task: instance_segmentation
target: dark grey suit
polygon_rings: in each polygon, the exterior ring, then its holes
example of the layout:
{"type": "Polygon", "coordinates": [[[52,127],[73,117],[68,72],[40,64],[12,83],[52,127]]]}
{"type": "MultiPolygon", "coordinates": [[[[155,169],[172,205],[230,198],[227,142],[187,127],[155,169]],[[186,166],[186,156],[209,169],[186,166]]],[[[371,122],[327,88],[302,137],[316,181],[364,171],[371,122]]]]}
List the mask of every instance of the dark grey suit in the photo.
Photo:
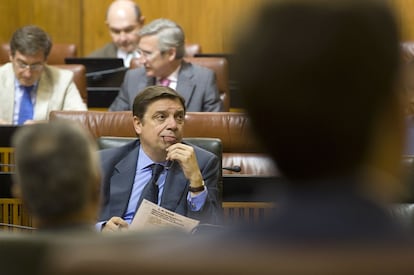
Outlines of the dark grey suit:
{"type": "MultiPolygon", "coordinates": [[[[220,165],[219,160],[216,155],[199,147],[192,145],[194,147],[199,166],[206,186],[208,191],[208,196],[202,209],[197,212],[192,211],[188,209],[187,197],[189,181],[186,179],[180,166],[177,162],[173,162],[165,180],[164,188],[160,205],[165,208],[185,216],[199,220],[202,223],[220,224],[222,215],[221,201],[219,197],[218,183],[219,179],[220,165]]],[[[121,217],[125,214],[133,186],[140,144],[139,139],[120,147],[102,150],[100,153],[102,170],[103,175],[102,180],[103,203],[99,219],[101,221],[106,221],[115,216],[121,217]]]]}
{"type": "MultiPolygon", "coordinates": [[[[216,112],[223,111],[223,105],[220,99],[218,89],[216,85],[216,80],[214,72],[207,68],[196,65],[183,61],[181,68],[178,74],[177,88],[176,89],[178,93],[184,97],[186,105],[186,110],[189,112],[216,112]]],[[[129,70],[126,74],[119,93],[109,108],[110,111],[116,111],[131,110],[134,99],[138,93],[146,87],[155,84],[155,78],[149,78],[146,76],[145,67],[138,68],[129,70]]]]}
{"type": "Polygon", "coordinates": [[[117,48],[115,44],[113,43],[108,43],[101,48],[94,51],[88,55],[88,57],[103,58],[116,58],[117,56],[117,48]]]}

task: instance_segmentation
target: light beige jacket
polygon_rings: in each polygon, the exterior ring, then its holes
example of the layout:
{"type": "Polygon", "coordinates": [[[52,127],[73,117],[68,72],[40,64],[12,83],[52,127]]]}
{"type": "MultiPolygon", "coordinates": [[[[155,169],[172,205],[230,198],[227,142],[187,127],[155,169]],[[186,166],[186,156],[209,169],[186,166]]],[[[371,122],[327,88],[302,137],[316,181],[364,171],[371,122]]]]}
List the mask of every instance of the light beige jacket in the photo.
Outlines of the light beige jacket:
{"type": "MultiPolygon", "coordinates": [[[[83,101],[77,88],[73,80],[73,72],[46,65],[40,78],[37,90],[36,100],[34,110],[34,120],[47,120],[51,110],[87,110],[87,106],[83,101]]],[[[0,119],[12,124],[13,120],[13,116],[15,96],[15,76],[11,63],[8,63],[0,67],[0,119]]]]}

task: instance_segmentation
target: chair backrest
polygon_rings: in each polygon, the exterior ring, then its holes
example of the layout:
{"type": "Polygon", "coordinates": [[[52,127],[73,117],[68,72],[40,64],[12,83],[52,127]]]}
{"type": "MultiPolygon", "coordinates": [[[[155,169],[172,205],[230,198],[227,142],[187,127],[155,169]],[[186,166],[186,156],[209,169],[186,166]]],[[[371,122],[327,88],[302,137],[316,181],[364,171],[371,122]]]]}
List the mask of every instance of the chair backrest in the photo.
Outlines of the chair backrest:
{"type": "MultiPolygon", "coordinates": [[[[253,133],[251,123],[247,115],[243,113],[229,112],[186,112],[184,137],[207,137],[220,139],[223,147],[222,166],[226,167],[241,166],[241,172],[234,172],[234,174],[253,175],[269,176],[280,175],[272,160],[266,153],[253,133]]],[[[96,138],[103,136],[132,137],[137,137],[133,127],[133,117],[131,111],[106,112],[102,111],[51,111],[49,118],[50,120],[65,119],[77,121],[84,127],[96,138]]],[[[223,174],[233,174],[233,172],[228,170],[223,170],[223,174]]]]}
{"type": "Polygon", "coordinates": [[[2,64],[6,63],[10,61],[9,58],[9,53],[10,49],[9,44],[5,43],[2,43],[0,47],[0,64],[2,64]]]}
{"type": "MultiPolygon", "coordinates": [[[[211,69],[215,73],[216,77],[217,89],[218,87],[220,98],[223,103],[223,108],[226,113],[230,110],[230,100],[229,77],[229,65],[227,59],[223,57],[185,57],[184,59],[188,62],[211,69]]],[[[133,58],[130,64],[130,68],[136,68],[141,66],[138,58],[133,58]]]]}
{"type": "MultiPolygon", "coordinates": [[[[65,58],[68,57],[76,57],[77,55],[77,48],[75,44],[69,43],[55,43],[52,47],[51,51],[48,57],[47,62],[49,65],[58,64],[65,64],[65,58]]],[[[9,62],[9,55],[10,47],[8,43],[2,43],[0,49],[0,64],[9,62]]]]}
{"type": "Polygon", "coordinates": [[[73,77],[74,82],[77,87],[84,102],[87,104],[88,95],[87,88],[86,69],[84,65],[80,64],[57,64],[53,65],[50,65],[61,69],[71,70],[74,74],[74,79],[73,77]]]}
{"type": "Polygon", "coordinates": [[[189,57],[192,57],[198,54],[202,53],[201,45],[196,43],[188,43],[186,44],[185,45],[185,55],[189,57]]]}
{"type": "Polygon", "coordinates": [[[184,59],[188,62],[209,68],[215,72],[218,90],[219,90],[220,98],[223,103],[224,111],[230,111],[230,101],[229,78],[229,67],[227,59],[223,57],[187,57],[184,59]]]}
{"type": "MultiPolygon", "coordinates": [[[[184,137],[183,141],[197,146],[202,148],[215,154],[218,158],[222,159],[222,150],[223,152],[221,140],[217,138],[199,137],[184,137]]],[[[105,149],[117,147],[124,145],[136,139],[136,138],[132,137],[128,137],[106,136],[102,136],[97,138],[97,142],[99,149],[105,149]]]]}

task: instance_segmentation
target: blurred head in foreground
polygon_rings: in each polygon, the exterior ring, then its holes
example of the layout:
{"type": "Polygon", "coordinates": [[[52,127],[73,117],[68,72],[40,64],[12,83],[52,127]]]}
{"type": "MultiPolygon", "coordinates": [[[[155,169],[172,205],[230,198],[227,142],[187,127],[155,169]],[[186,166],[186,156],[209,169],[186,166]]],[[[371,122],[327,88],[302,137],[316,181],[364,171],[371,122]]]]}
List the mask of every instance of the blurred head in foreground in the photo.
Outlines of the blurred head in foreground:
{"type": "Polygon", "coordinates": [[[99,162],[96,155],[96,145],[93,140],[81,126],[68,121],[52,121],[48,123],[30,125],[20,128],[13,137],[12,143],[15,148],[16,173],[15,182],[16,186],[15,192],[22,197],[23,203],[28,210],[38,228],[62,228],[94,225],[97,217],[100,195],[99,187],[100,183],[100,173],[99,162]]]}
{"type": "Polygon", "coordinates": [[[260,11],[238,42],[238,77],[246,109],[253,121],[254,127],[283,174],[295,184],[310,183],[308,181],[355,177],[359,178],[378,174],[394,176],[399,174],[404,133],[402,120],[401,99],[397,89],[400,69],[399,35],[394,17],[385,1],[321,0],[312,1],[291,0],[272,2],[260,11]]]}

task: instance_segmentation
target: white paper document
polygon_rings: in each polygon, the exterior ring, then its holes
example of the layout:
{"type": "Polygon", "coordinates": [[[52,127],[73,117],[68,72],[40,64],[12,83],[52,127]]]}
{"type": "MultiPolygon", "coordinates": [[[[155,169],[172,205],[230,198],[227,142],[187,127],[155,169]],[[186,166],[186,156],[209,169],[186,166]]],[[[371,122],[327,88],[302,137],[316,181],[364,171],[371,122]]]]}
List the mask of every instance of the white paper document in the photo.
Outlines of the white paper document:
{"type": "Polygon", "coordinates": [[[144,199],[139,207],[135,216],[132,222],[129,227],[132,230],[142,230],[163,229],[174,228],[181,229],[187,232],[191,232],[199,223],[199,221],[194,219],[189,218],[166,209],[155,204],[145,199],[144,199]]]}

